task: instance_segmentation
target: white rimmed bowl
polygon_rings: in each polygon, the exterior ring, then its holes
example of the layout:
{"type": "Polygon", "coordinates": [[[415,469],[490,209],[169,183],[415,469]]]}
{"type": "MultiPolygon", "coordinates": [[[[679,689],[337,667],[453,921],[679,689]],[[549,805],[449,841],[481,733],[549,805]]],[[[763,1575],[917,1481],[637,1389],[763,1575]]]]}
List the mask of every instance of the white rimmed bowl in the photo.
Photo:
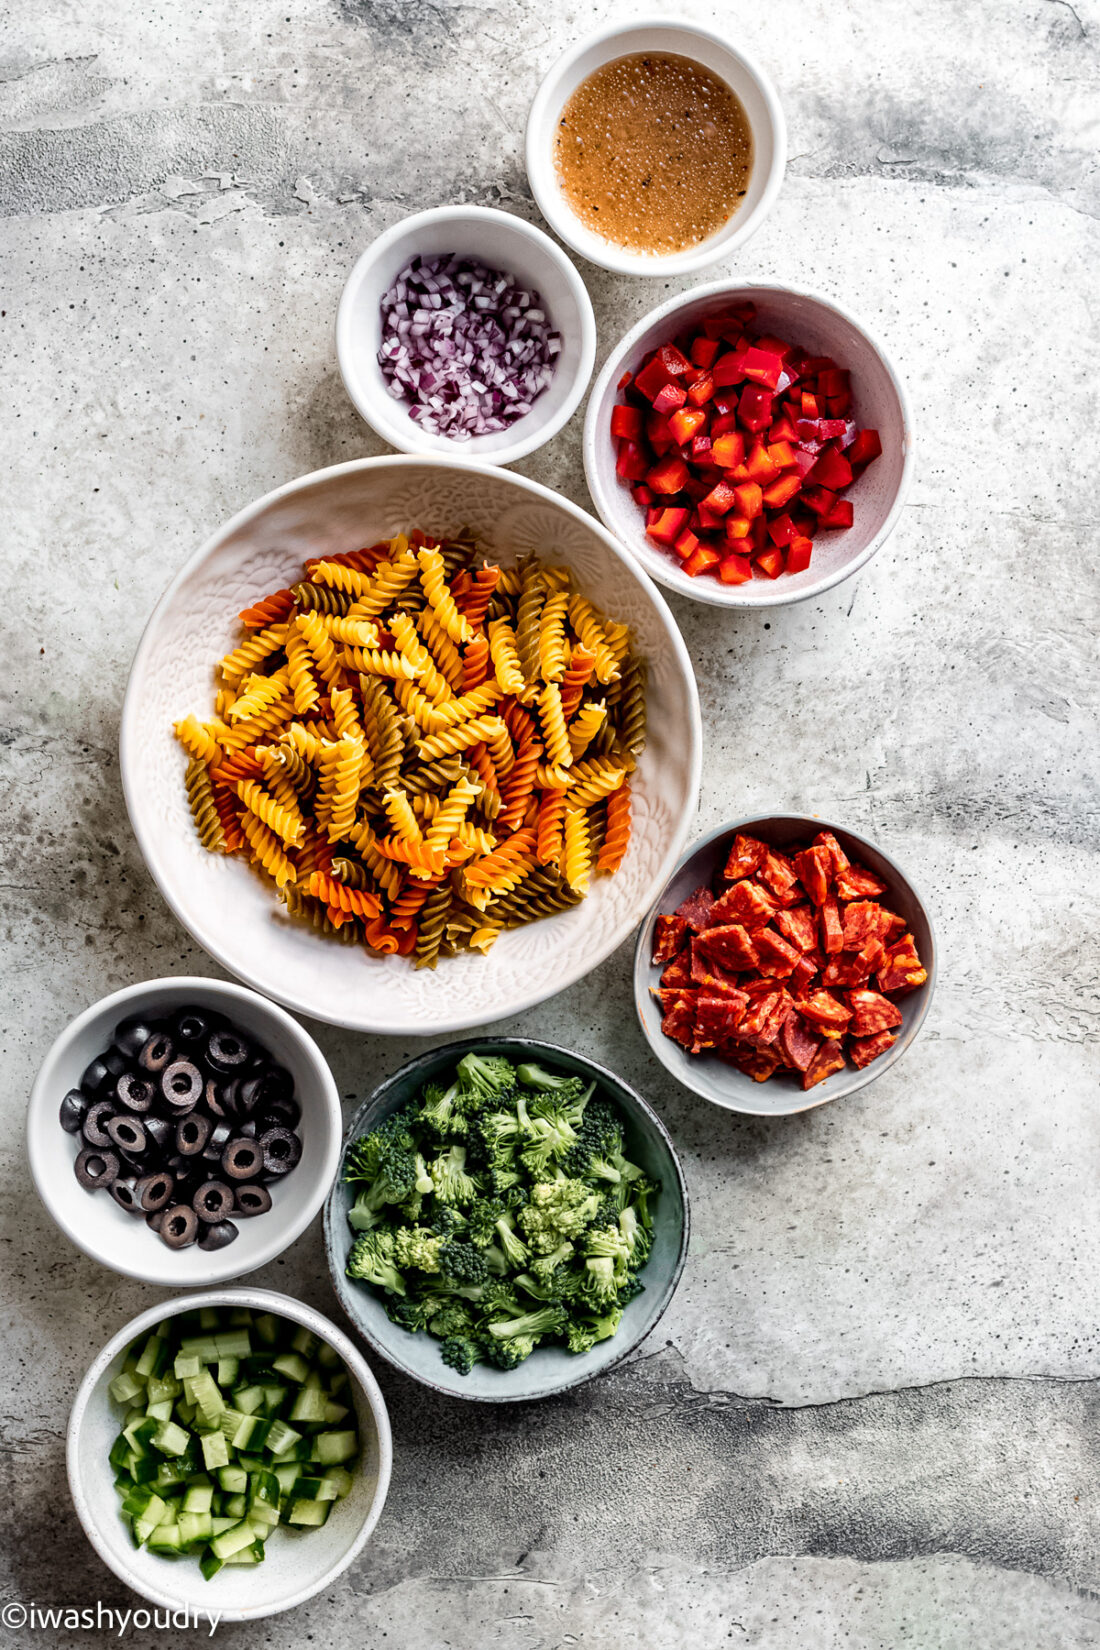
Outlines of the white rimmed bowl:
{"type": "Polygon", "coordinates": [[[122,1275],[165,1287],[206,1287],[244,1275],[274,1260],[305,1230],[323,1204],[338,1166],[342,1127],[339,1096],[326,1060],[309,1034],[284,1010],[242,986],[201,977],[170,977],[129,986],[89,1006],[61,1032],[46,1057],[33,1086],[27,1117],[27,1147],[32,1177],[41,1200],[61,1230],[82,1252],[122,1275]],[[74,1177],[77,1142],[59,1126],[58,1111],[63,1095],[77,1084],[88,1063],[109,1046],[115,1025],[134,1014],[166,1014],[191,1003],[220,1012],[255,1039],[292,1074],[301,1111],[302,1158],[293,1171],[271,1186],[272,1208],[266,1214],[238,1220],[238,1239],[221,1250],[207,1252],[197,1246],[171,1251],[142,1219],[123,1210],[106,1191],[87,1192],[74,1177]]]}
{"type": "Polygon", "coordinates": [[[914,467],[912,421],[906,389],[882,347],[853,315],[825,296],[775,282],[717,282],[665,301],[633,327],[611,352],[589,398],[585,421],[583,452],[586,477],[598,514],[652,577],[668,589],[697,601],[732,608],[757,608],[787,605],[820,595],[864,567],[896,527],[914,467]],[[740,300],[750,300],[758,306],[754,328],[779,335],[811,353],[830,356],[850,371],[855,419],[861,426],[879,430],[884,452],[844,494],[854,505],[854,523],[851,529],[822,533],[815,539],[810,567],[799,574],[755,578],[741,585],[726,585],[712,575],[688,576],[674,552],[666,552],[646,536],[645,514],[616,473],[616,450],[610,434],[610,412],[619,399],[617,387],[624,372],[638,370],[647,353],[740,300]]]}
{"type": "Polygon", "coordinates": [[[502,469],[453,460],[391,457],[353,462],[303,477],[265,496],[218,529],[179,573],[153,613],[135,656],[121,719],[121,770],[129,814],[147,865],[176,916],[207,951],[239,978],[298,1012],[355,1030],[401,1035],[453,1032],[491,1022],[550,997],[590,971],[630,936],[673,868],[687,838],[699,786],[701,733],[697,691],[687,650],[664,599],[637,564],[592,517],[546,488],[502,469]],[[528,551],[569,564],[586,596],[632,628],[637,649],[648,663],[649,742],[633,778],[636,829],[619,873],[595,879],[589,897],[567,913],[503,934],[488,955],[445,959],[434,972],[337,944],[286,918],[271,889],[240,860],[203,852],[190,819],[183,784],[185,758],[172,733],[173,721],[191,709],[206,715],[213,703],[213,664],[235,643],[237,611],[294,577],[306,557],[352,550],[416,526],[439,536],[470,526],[493,556],[511,562],[528,551]]]}
{"type": "Polygon", "coordinates": [[[378,1291],[346,1276],[347,1257],[356,1233],[349,1228],[346,1216],[354,1200],[354,1188],[342,1180],[335,1181],[325,1209],[325,1246],[335,1290],[343,1308],[369,1347],[398,1369],[435,1391],[478,1402],[502,1403],[538,1400],[577,1387],[622,1362],[655,1328],[667,1308],[681,1275],[688,1251],[690,1220],[686,1181],[674,1145],[662,1121],[646,1100],[615,1074],[586,1057],[552,1044],[524,1038],[481,1038],[435,1048],[404,1065],[378,1086],[357,1111],[347,1130],[348,1146],[415,1098],[424,1083],[445,1077],[467,1053],[498,1054],[518,1064],[527,1059],[597,1084],[599,1092],[616,1104],[625,1122],[626,1155],[662,1186],[653,1203],[652,1249],[641,1277],[645,1289],[626,1305],[617,1334],[580,1355],[558,1345],[540,1346],[515,1369],[505,1371],[480,1363],[464,1376],[442,1362],[439,1341],[426,1333],[412,1333],[389,1319],[378,1291]]]}
{"type": "Polygon", "coordinates": [[[786,127],[782,107],[771,81],[759,66],[722,33],[670,18],[655,18],[624,25],[616,24],[584,37],[558,59],[539,86],[526,123],[525,154],[528,179],[540,210],[557,235],[584,258],[616,273],[654,277],[679,275],[703,268],[733,253],[758,229],[772,206],[783,181],[786,161],[786,127]],[[593,232],[574,212],[561,189],[554,158],[554,137],[563,108],[578,86],[599,68],[620,57],[643,52],[665,52],[692,59],[724,80],[743,105],[752,133],[754,154],[748,189],[742,204],[720,229],[699,244],[673,255],[650,255],[631,252],[593,232]]]}
{"type": "Polygon", "coordinates": [[[917,1038],[931,1003],[937,973],[937,948],[931,918],[922,897],[897,863],[879,846],[849,828],[814,817],[779,813],[725,823],[693,842],[638,932],[635,949],[634,974],[635,1005],[644,1035],[661,1063],[681,1084],[712,1103],[731,1111],[760,1116],[793,1115],[857,1092],[892,1068],[917,1038]],[[809,846],[819,831],[831,831],[849,857],[886,882],[883,904],[904,918],[928,977],[922,986],[890,999],[903,1015],[903,1024],[895,1029],[897,1040],[887,1053],[861,1070],[847,1066],[805,1092],[791,1074],[777,1073],[761,1084],[709,1052],[693,1055],[662,1032],[660,1005],[652,994],[664,966],[651,964],[656,916],[672,911],[700,885],[709,884],[725,862],[734,833],[743,832],[787,853],[809,846]]]}
{"type": "Polygon", "coordinates": [[[336,323],[336,353],[345,388],[362,416],[382,438],[406,453],[451,455],[504,465],[528,455],[549,440],[572,417],[589,382],[594,360],[596,333],[592,305],[583,281],[569,258],[542,230],[511,214],[478,206],[450,206],[425,211],[404,219],[373,241],[355,263],[341,296],[336,323]],[[539,292],[553,326],[561,333],[561,347],[552,380],[525,415],[506,430],[460,441],[424,430],[408,416],[407,404],[393,397],[376,359],[381,342],[380,300],[414,254],[432,256],[446,253],[468,255],[515,276],[521,285],[539,292]]]}
{"type": "Polygon", "coordinates": [[[67,1465],[70,1489],[77,1515],[93,1548],[118,1578],[147,1600],[164,1609],[196,1612],[204,1626],[211,1611],[223,1621],[255,1620],[296,1607],[329,1586],[360,1554],[376,1525],[386,1498],[392,1463],[391,1431],[385,1402],[369,1367],[348,1337],[314,1308],[277,1292],[241,1288],[194,1295],[156,1305],[137,1316],[109,1340],[86,1373],[73,1404],[67,1435],[67,1465]],[[227,1566],[206,1582],[194,1558],[173,1559],[135,1547],[121,1517],[108,1456],[119,1430],[121,1410],[108,1393],[111,1380],[120,1372],[130,1344],[166,1319],[204,1306],[269,1312],[307,1328],[336,1351],[348,1370],[354,1395],[362,1452],[351,1493],[335,1505],[325,1525],[300,1534],[279,1528],[269,1538],[265,1563],[254,1568],[227,1566]]]}

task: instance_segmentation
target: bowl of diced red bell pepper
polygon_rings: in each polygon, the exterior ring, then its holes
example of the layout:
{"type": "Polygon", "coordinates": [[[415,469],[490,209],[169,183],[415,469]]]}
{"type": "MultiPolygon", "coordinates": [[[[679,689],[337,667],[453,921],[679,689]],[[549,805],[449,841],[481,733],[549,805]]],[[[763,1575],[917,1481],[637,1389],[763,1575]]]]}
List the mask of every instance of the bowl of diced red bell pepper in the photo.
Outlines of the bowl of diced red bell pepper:
{"type": "Polygon", "coordinates": [[[659,583],[694,599],[727,606],[774,606],[816,596],[863,567],[897,524],[911,469],[910,417],[904,389],[884,353],[854,318],[825,298],[777,284],[721,283],[666,301],[630,331],[610,356],[589,399],[583,452],[589,488],[599,514],[659,583]]]}
{"type": "Polygon", "coordinates": [[[802,815],[774,815],[725,825],[703,837],[691,847],[640,929],[635,956],[635,999],[642,1028],[656,1056],[681,1083],[718,1106],[755,1115],[789,1115],[854,1092],[893,1067],[917,1036],[930,1005],[936,972],[935,938],[927,909],[910,880],[883,850],[851,830],[802,815]]]}

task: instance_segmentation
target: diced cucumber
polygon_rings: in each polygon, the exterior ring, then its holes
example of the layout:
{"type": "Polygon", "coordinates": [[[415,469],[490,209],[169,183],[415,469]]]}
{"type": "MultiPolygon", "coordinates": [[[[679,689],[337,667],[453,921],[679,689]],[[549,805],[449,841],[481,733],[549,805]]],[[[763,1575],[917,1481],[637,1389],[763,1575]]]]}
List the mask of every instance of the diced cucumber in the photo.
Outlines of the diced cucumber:
{"type": "Polygon", "coordinates": [[[300,1498],[291,1502],[287,1522],[293,1525],[312,1527],[319,1527],[327,1521],[331,1502],[300,1498]]]}
{"type": "Polygon", "coordinates": [[[256,1316],[253,1322],[253,1328],[258,1340],[269,1346],[276,1345],[279,1337],[279,1320],[273,1315],[269,1313],[264,1313],[256,1316]]]}
{"type": "Polygon", "coordinates": [[[131,1453],[130,1444],[124,1433],[120,1433],[112,1446],[108,1459],[110,1465],[117,1471],[128,1471],[128,1457],[131,1453]]]}
{"type": "MultiPolygon", "coordinates": [[[[184,1482],[185,1475],[180,1468],[181,1457],[160,1460],[156,1467],[155,1484],[158,1489],[175,1489],[184,1482]]],[[[149,1457],[150,1462],[155,1458],[149,1457]]]]}
{"type": "Polygon", "coordinates": [[[217,1370],[217,1382],[220,1387],[231,1387],[238,1379],[240,1361],[238,1357],[232,1356],[219,1359],[217,1370]]]}
{"type": "Polygon", "coordinates": [[[223,1491],[232,1494],[244,1493],[248,1490],[248,1474],[244,1469],[234,1465],[224,1465],[217,1474],[220,1487],[223,1491]]]}
{"type": "Polygon", "coordinates": [[[158,1526],[149,1536],[147,1543],[150,1550],[162,1552],[177,1552],[181,1550],[183,1545],[179,1523],[171,1523],[158,1526]]]}
{"type": "Polygon", "coordinates": [[[272,1507],[264,1503],[260,1503],[249,1507],[247,1517],[260,1539],[265,1539],[270,1532],[280,1521],[280,1514],[278,1505],[272,1507]]]}
{"type": "Polygon", "coordinates": [[[213,1534],[216,1535],[233,1526],[233,1525],[239,1521],[227,1515],[215,1513],[212,1517],[213,1534]]]}
{"type": "Polygon", "coordinates": [[[268,1415],[274,1415],[284,1403],[288,1395],[288,1388],[281,1386],[268,1384],[264,1386],[264,1408],[268,1415]]]}
{"type": "Polygon", "coordinates": [[[285,1375],[288,1379],[298,1383],[303,1382],[309,1373],[309,1366],[304,1358],[300,1354],[293,1352],[279,1354],[272,1361],[272,1368],[278,1373],[285,1375]]]}
{"type": "Polygon", "coordinates": [[[203,1461],[207,1471],[229,1468],[229,1444],[224,1434],[221,1430],[201,1435],[201,1442],[203,1461]]]}
{"type": "Polygon", "coordinates": [[[322,1368],[329,1370],[341,1368],[339,1354],[328,1343],[321,1343],[318,1347],[316,1354],[316,1360],[322,1368]]]}
{"type": "Polygon", "coordinates": [[[263,1542],[257,1538],[251,1545],[235,1553],[225,1560],[226,1565],[255,1565],[263,1562],[265,1557],[263,1542]]]}
{"type": "Polygon", "coordinates": [[[214,1487],[208,1478],[192,1482],[185,1491],[182,1502],[182,1511],[189,1513],[209,1513],[212,1507],[214,1487]]]}
{"type": "MultiPolygon", "coordinates": [[[[351,1493],[354,1481],[352,1475],[346,1468],[339,1466],[333,1466],[326,1469],[324,1476],[324,1481],[333,1486],[333,1497],[339,1500],[351,1493]]],[[[327,1495],[320,1495],[319,1499],[328,1499],[327,1495]]]]}
{"type": "Polygon", "coordinates": [[[289,1417],[290,1423],[321,1423],[327,1419],[326,1412],[328,1401],[323,1390],[318,1387],[308,1387],[303,1385],[299,1390],[290,1411],[289,1417]]]}
{"type": "Polygon", "coordinates": [[[141,1395],[144,1389],[144,1382],[135,1373],[123,1371],[110,1382],[109,1389],[112,1397],[119,1403],[128,1403],[137,1396],[141,1395]]]}
{"type": "Polygon", "coordinates": [[[213,1536],[212,1518],[209,1511],[199,1512],[181,1511],[178,1520],[180,1538],[183,1545],[190,1545],[196,1542],[206,1542],[213,1536]]]}
{"type": "Polygon", "coordinates": [[[290,1448],[301,1441],[301,1434],[297,1432],[281,1419],[276,1419],[271,1423],[265,1445],[272,1455],[279,1456],[285,1455],[290,1448]]]}
{"type": "Polygon", "coordinates": [[[216,1332],[214,1339],[218,1352],[218,1361],[224,1358],[240,1358],[248,1356],[251,1351],[250,1332],[247,1327],[216,1332]]]}
{"type": "Polygon", "coordinates": [[[233,1396],[233,1405],[239,1412],[251,1415],[264,1406],[265,1396],[265,1389],[259,1385],[251,1385],[239,1389],[233,1396]]]}
{"type": "Polygon", "coordinates": [[[334,1465],[353,1459],[358,1453],[358,1438],[356,1432],[350,1430],[319,1433],[313,1440],[313,1457],[325,1465],[334,1465]]]}
{"type": "Polygon", "coordinates": [[[324,1422],[329,1425],[334,1425],[347,1417],[349,1411],[347,1406],[328,1400],[325,1405],[324,1422]]]}
{"type": "Polygon", "coordinates": [[[291,1462],[284,1464],[277,1464],[273,1470],[280,1487],[281,1494],[286,1495],[294,1486],[302,1474],[302,1465],[297,1462],[291,1462]]]}
{"type": "Polygon", "coordinates": [[[300,1326],[291,1338],[291,1347],[308,1359],[314,1358],[320,1343],[317,1336],[305,1326],[300,1326]]]}
{"type": "Polygon", "coordinates": [[[196,1406],[206,1426],[213,1427],[217,1422],[227,1406],[224,1398],[208,1368],[203,1368],[201,1372],[191,1379],[191,1400],[196,1406]]]}
{"type": "Polygon", "coordinates": [[[200,1309],[198,1315],[199,1327],[205,1331],[216,1330],[221,1319],[221,1315],[216,1307],[205,1307],[200,1309]]]}
{"type": "Polygon", "coordinates": [[[248,1507],[246,1494],[242,1493],[223,1497],[223,1508],[225,1515],[238,1520],[243,1519],[247,1514],[248,1507]]]}
{"type": "Polygon", "coordinates": [[[200,1571],[205,1580],[209,1581],[217,1574],[224,1565],[224,1561],[216,1556],[208,1546],[200,1560],[200,1571]]]}
{"type": "Polygon", "coordinates": [[[151,1418],[160,1423],[171,1421],[174,1406],[172,1400],[168,1398],[158,1403],[148,1405],[146,1413],[151,1418]]]}
{"type": "Polygon", "coordinates": [[[181,1384],[172,1373],[166,1370],[163,1376],[159,1378],[151,1378],[147,1384],[145,1397],[149,1403],[161,1402],[166,1399],[174,1400],[179,1397],[182,1390],[181,1384]]]}
{"type": "Polygon", "coordinates": [[[153,1446],[165,1455],[182,1456],[187,1450],[191,1440],[189,1431],[169,1419],[159,1427],[152,1440],[153,1446]]]}
{"type": "Polygon", "coordinates": [[[139,1544],[143,1544],[162,1521],[167,1512],[167,1503],[158,1495],[153,1494],[143,1513],[130,1515],[134,1517],[134,1534],[139,1544]]]}
{"type": "Polygon", "coordinates": [[[166,1366],[170,1351],[169,1342],[155,1332],[147,1340],[138,1359],[135,1373],[145,1379],[160,1375],[166,1366]]]}
{"type": "Polygon", "coordinates": [[[212,1538],[210,1545],[212,1552],[220,1559],[224,1560],[248,1546],[254,1541],[254,1533],[246,1520],[242,1520],[212,1538]]]}
{"type": "Polygon", "coordinates": [[[195,1358],[202,1364],[219,1362],[219,1354],[213,1334],[183,1338],[180,1348],[180,1355],[185,1358],[195,1358]]]}
{"type": "Polygon", "coordinates": [[[179,1353],[176,1357],[173,1366],[174,1373],[177,1379],[182,1380],[188,1379],[198,1374],[203,1366],[201,1361],[196,1355],[179,1353]]]}
{"type": "Polygon", "coordinates": [[[197,1413],[197,1408],[193,1403],[177,1402],[176,1409],[177,1417],[183,1425],[190,1427],[194,1423],[197,1413]]]}
{"type": "Polygon", "coordinates": [[[130,1469],[132,1477],[136,1483],[151,1483],[160,1480],[160,1464],[155,1455],[149,1454],[139,1458],[133,1458],[133,1463],[130,1469]]]}

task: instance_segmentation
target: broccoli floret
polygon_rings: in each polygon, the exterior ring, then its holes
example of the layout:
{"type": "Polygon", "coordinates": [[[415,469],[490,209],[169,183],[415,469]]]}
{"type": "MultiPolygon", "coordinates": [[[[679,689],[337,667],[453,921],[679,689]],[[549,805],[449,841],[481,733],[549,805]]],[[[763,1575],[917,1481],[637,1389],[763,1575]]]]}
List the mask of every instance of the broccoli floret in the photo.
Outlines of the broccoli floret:
{"type": "Polygon", "coordinates": [[[619,1308],[624,1307],[638,1295],[644,1292],[645,1286],[636,1274],[630,1274],[625,1282],[619,1290],[617,1299],[619,1308]]]}
{"type": "Polygon", "coordinates": [[[477,1111],[490,1104],[498,1104],[515,1087],[516,1073],[512,1063],[503,1056],[483,1056],[471,1051],[458,1063],[457,1072],[460,1089],[459,1105],[465,1113],[477,1111]]]}
{"type": "Polygon", "coordinates": [[[372,1186],[364,1186],[358,1193],[354,1202],[347,1215],[349,1225],[356,1231],[367,1231],[382,1225],[392,1214],[392,1208],[386,1204],[381,1197],[376,1196],[372,1186]]]}
{"type": "Polygon", "coordinates": [[[495,1243],[485,1248],[482,1252],[485,1258],[488,1271],[491,1276],[500,1277],[506,1276],[509,1270],[509,1263],[503,1249],[495,1243]]]}
{"type": "Polygon", "coordinates": [[[581,1353],[591,1350],[595,1344],[614,1335],[621,1321],[622,1312],[616,1305],[599,1314],[582,1314],[570,1318],[564,1329],[567,1347],[572,1353],[581,1353]]]}
{"type": "Polygon", "coordinates": [[[348,1218],[354,1229],[369,1230],[378,1225],[381,1211],[388,1205],[398,1205],[420,1212],[416,1200],[432,1190],[432,1181],[422,1157],[408,1141],[410,1137],[404,1129],[386,1135],[384,1126],[358,1142],[349,1157],[345,1179],[367,1182],[359,1192],[348,1218]]]}
{"type": "Polygon", "coordinates": [[[539,1095],[529,1106],[522,1094],[517,1103],[517,1113],[524,1140],[520,1155],[525,1166],[534,1174],[543,1174],[553,1158],[565,1155],[576,1143],[578,1137],[564,1109],[553,1096],[539,1095]]]}
{"type": "Polygon", "coordinates": [[[528,1358],[537,1345],[538,1336],[521,1336],[511,1339],[502,1339],[494,1340],[487,1345],[487,1356],[494,1366],[504,1371],[512,1370],[528,1358]]]}
{"type": "Polygon", "coordinates": [[[578,1236],[593,1219],[599,1208],[599,1198],[581,1181],[564,1177],[558,1181],[540,1182],[533,1186],[529,1203],[519,1212],[518,1219],[531,1249],[538,1254],[548,1255],[564,1240],[578,1236]]]}
{"type": "Polygon", "coordinates": [[[441,1340],[440,1353],[442,1361],[461,1375],[468,1375],[474,1366],[485,1359],[486,1353],[478,1342],[468,1336],[452,1335],[441,1340]]]}
{"type": "Polygon", "coordinates": [[[437,1208],[430,1223],[430,1228],[432,1232],[441,1237],[447,1237],[466,1226],[466,1222],[462,1212],[449,1206],[443,1205],[437,1208]]]}
{"type": "Polygon", "coordinates": [[[581,1178],[601,1178],[616,1182],[622,1177],[611,1159],[621,1151],[623,1140],[621,1118],[616,1108],[600,1095],[578,1108],[580,1115],[570,1114],[578,1133],[578,1140],[564,1161],[565,1172],[581,1178]]]}
{"type": "Polygon", "coordinates": [[[588,1257],[611,1258],[618,1268],[625,1273],[631,1258],[631,1246],[617,1224],[600,1227],[593,1227],[587,1232],[584,1242],[584,1254],[588,1257]]]}
{"type": "Polygon", "coordinates": [[[513,1318],[522,1314],[525,1309],[518,1299],[515,1292],[513,1280],[490,1278],[481,1292],[480,1306],[483,1315],[498,1318],[513,1318]]]}
{"type": "Polygon", "coordinates": [[[559,1268],[572,1258],[575,1252],[574,1245],[566,1239],[554,1250],[547,1254],[534,1255],[530,1263],[530,1271],[541,1280],[549,1280],[559,1268]]]}
{"type": "Polygon", "coordinates": [[[618,1221],[619,1231],[628,1251],[629,1263],[635,1270],[645,1263],[648,1257],[652,1241],[650,1232],[640,1221],[637,1208],[632,1204],[621,1211],[618,1221]]]}
{"type": "Polygon", "coordinates": [[[494,1111],[478,1118],[478,1131],[484,1143],[491,1166],[505,1171],[514,1169],[516,1149],[522,1144],[523,1136],[520,1121],[515,1111],[494,1111]]]}
{"type": "Polygon", "coordinates": [[[483,1252],[464,1240],[453,1237],[444,1241],[439,1251],[440,1269],[450,1283],[463,1287],[477,1286],[485,1283],[488,1276],[487,1262],[483,1252]]]}
{"type": "Polygon", "coordinates": [[[439,1273],[441,1269],[440,1256],[443,1240],[425,1227],[405,1227],[397,1230],[394,1236],[394,1260],[399,1267],[411,1267],[429,1274],[439,1273]]]}
{"type": "Polygon", "coordinates": [[[529,1088],[562,1094],[580,1092],[584,1086],[580,1079],[574,1076],[550,1072],[535,1062],[525,1062],[518,1067],[516,1075],[520,1083],[529,1088]]]}
{"type": "Polygon", "coordinates": [[[513,1214],[502,1210],[494,1228],[497,1239],[508,1261],[513,1267],[526,1265],[529,1253],[528,1248],[515,1230],[515,1219],[513,1214]]]}
{"type": "Polygon", "coordinates": [[[521,1206],[527,1200],[527,1195],[520,1172],[515,1168],[495,1163],[489,1167],[487,1175],[488,1188],[492,1195],[500,1199],[507,1207],[514,1208],[521,1206]]]}
{"type": "Polygon", "coordinates": [[[381,1171],[383,1153],[391,1146],[396,1146],[405,1151],[414,1151],[415,1141],[411,1130],[412,1116],[409,1108],[399,1108],[368,1134],[356,1140],[345,1155],[345,1181],[373,1181],[381,1171]]]}
{"type": "Polygon", "coordinates": [[[656,1196],[660,1190],[660,1182],[644,1176],[642,1178],[629,1182],[629,1195],[633,1206],[636,1210],[639,1222],[648,1231],[652,1226],[652,1212],[649,1206],[650,1199],[656,1196]]]}
{"type": "Polygon", "coordinates": [[[469,1305],[460,1298],[451,1298],[441,1306],[437,1306],[430,1318],[428,1325],[432,1334],[441,1339],[456,1335],[465,1335],[470,1333],[474,1326],[474,1316],[469,1305]]]}
{"type": "Polygon", "coordinates": [[[387,1314],[392,1321],[410,1332],[417,1332],[428,1328],[435,1314],[439,1309],[437,1296],[419,1297],[391,1298],[386,1301],[385,1306],[387,1314]]]}
{"type": "Polygon", "coordinates": [[[433,1132],[442,1137],[466,1134],[467,1121],[457,1107],[458,1085],[453,1083],[445,1089],[441,1085],[429,1082],[422,1088],[420,1100],[420,1118],[433,1132]]]}
{"type": "Polygon", "coordinates": [[[488,1333],[499,1339],[511,1339],[528,1335],[539,1336],[559,1330],[565,1320],[565,1311],[558,1305],[547,1305],[535,1311],[510,1319],[494,1319],[488,1323],[488,1333]]]}
{"type": "Polygon", "coordinates": [[[622,1280],[617,1273],[615,1260],[609,1257],[597,1256],[585,1260],[585,1276],[584,1293],[600,1306],[616,1304],[621,1281],[625,1281],[625,1273],[622,1280]]]}
{"type": "Polygon", "coordinates": [[[401,1297],[407,1293],[404,1279],[394,1263],[394,1236],[389,1230],[364,1231],[355,1241],[347,1259],[346,1272],[349,1277],[370,1283],[401,1297]]]}
{"type": "Polygon", "coordinates": [[[430,1164],[430,1173],[435,1193],[441,1202],[451,1205],[461,1205],[471,1203],[477,1194],[477,1187],[473,1178],[465,1172],[466,1152],[464,1147],[455,1145],[430,1164]]]}
{"type": "Polygon", "coordinates": [[[498,1199],[492,1198],[479,1198],[466,1210],[469,1240],[480,1247],[486,1247],[495,1240],[497,1222],[505,1212],[504,1204],[498,1199]]]}

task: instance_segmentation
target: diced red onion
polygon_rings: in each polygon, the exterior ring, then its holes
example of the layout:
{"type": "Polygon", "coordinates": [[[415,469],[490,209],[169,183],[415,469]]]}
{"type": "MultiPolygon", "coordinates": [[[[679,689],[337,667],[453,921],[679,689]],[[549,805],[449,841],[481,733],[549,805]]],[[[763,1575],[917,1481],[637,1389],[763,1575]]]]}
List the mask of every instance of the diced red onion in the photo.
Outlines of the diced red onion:
{"type": "Polygon", "coordinates": [[[409,404],[409,416],[422,430],[459,440],[504,430],[525,414],[550,383],[561,348],[560,334],[554,331],[538,294],[518,287],[513,275],[492,269],[473,259],[446,254],[430,258],[413,257],[381,300],[382,340],[377,359],[392,396],[409,404]]]}

